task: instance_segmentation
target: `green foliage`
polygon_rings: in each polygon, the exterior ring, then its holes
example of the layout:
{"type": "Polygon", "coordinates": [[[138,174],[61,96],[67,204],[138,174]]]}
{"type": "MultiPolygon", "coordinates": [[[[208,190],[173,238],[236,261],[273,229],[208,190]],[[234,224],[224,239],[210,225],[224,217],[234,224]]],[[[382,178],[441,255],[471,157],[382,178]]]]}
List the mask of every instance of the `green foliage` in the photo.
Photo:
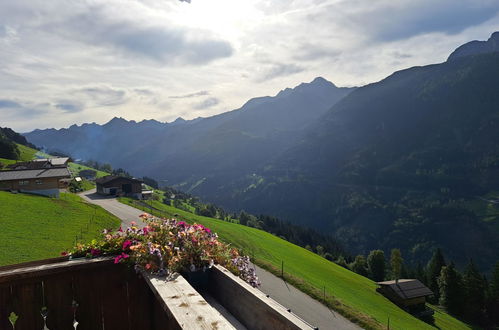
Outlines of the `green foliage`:
{"type": "Polygon", "coordinates": [[[426,268],[426,283],[428,287],[434,292],[433,301],[437,302],[439,298],[439,294],[438,277],[440,276],[442,267],[446,265],[444,257],[439,247],[435,251],[426,268]]]}
{"type": "Polygon", "coordinates": [[[454,315],[459,315],[462,311],[461,307],[463,298],[462,287],[463,283],[460,275],[455,268],[453,262],[448,266],[443,266],[438,280],[439,292],[440,297],[439,300],[439,304],[443,307],[450,313],[454,315]]]}
{"type": "Polygon", "coordinates": [[[400,278],[403,264],[403,259],[401,253],[399,249],[392,249],[391,253],[390,262],[392,273],[392,277],[393,275],[394,279],[398,279],[400,278]]]}
{"type": "Polygon", "coordinates": [[[13,142],[0,132],[0,158],[12,159],[15,160],[19,159],[20,155],[20,152],[18,148],[14,142],[13,142]]]}
{"type": "Polygon", "coordinates": [[[383,250],[374,250],[369,253],[367,260],[368,270],[370,278],[376,282],[383,281],[385,277],[385,258],[383,250]]]}
{"type": "Polygon", "coordinates": [[[97,237],[104,228],[117,228],[121,222],[116,217],[99,207],[83,202],[80,197],[72,194],[61,194],[61,199],[56,199],[39,196],[23,194],[14,194],[6,192],[0,192],[0,221],[2,228],[0,232],[0,265],[11,264],[59,256],[61,252],[74,244],[76,236],[80,240],[86,241],[97,237]]]}
{"type": "Polygon", "coordinates": [[[496,312],[499,311],[499,261],[495,265],[494,270],[491,277],[489,285],[487,304],[487,313],[492,322],[497,326],[499,326],[499,313],[496,312]]]}
{"type": "Polygon", "coordinates": [[[468,320],[475,323],[482,323],[482,319],[484,315],[485,294],[486,282],[482,275],[478,271],[472,260],[471,259],[463,274],[463,294],[464,300],[463,305],[464,317],[468,320]]]}
{"type": "Polygon", "coordinates": [[[356,255],[354,262],[350,265],[350,269],[354,272],[360,275],[367,277],[368,275],[368,267],[366,259],[363,255],[358,255],[357,257],[356,255]]]}

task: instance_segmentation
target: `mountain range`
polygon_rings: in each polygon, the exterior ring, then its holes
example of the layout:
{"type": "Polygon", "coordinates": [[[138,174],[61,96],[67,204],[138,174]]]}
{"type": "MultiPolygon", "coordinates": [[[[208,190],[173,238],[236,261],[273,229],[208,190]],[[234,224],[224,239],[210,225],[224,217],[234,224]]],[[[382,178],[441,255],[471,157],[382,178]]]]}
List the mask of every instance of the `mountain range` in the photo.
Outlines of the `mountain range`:
{"type": "Polygon", "coordinates": [[[411,68],[396,72],[381,81],[358,88],[339,88],[322,78],[282,91],[275,96],[252,99],[239,109],[208,118],[164,123],[153,121],[134,122],[116,118],[104,125],[86,124],[59,130],[36,130],[25,135],[29,141],[40,147],[68,153],[77,158],[101,160],[127,169],[136,175],[146,175],[230,209],[270,214],[292,222],[335,233],[353,253],[364,253],[373,248],[401,248],[408,262],[427,260],[435,247],[441,247],[447,256],[461,266],[472,258],[483,270],[499,257],[499,208],[495,208],[499,186],[499,92],[499,33],[495,32],[488,41],[474,41],[457,48],[444,63],[411,68]]]}

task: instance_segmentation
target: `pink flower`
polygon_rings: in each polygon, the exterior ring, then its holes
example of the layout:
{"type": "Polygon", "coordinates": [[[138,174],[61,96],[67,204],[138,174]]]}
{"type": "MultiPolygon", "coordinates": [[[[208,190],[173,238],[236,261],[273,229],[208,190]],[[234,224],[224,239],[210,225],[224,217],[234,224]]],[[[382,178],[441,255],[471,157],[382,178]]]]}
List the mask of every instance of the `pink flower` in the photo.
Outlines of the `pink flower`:
{"type": "Polygon", "coordinates": [[[120,226],[118,230],[119,232],[123,232],[123,230],[121,226],[120,226]]]}
{"type": "Polygon", "coordinates": [[[147,235],[149,231],[149,229],[146,225],[143,229],[143,235],[147,235]]]}
{"type": "Polygon", "coordinates": [[[125,240],[127,241],[124,241],[122,248],[124,250],[125,250],[131,246],[132,244],[133,243],[129,240],[125,240]]]}
{"type": "Polygon", "coordinates": [[[90,251],[91,255],[93,256],[97,256],[101,254],[101,251],[98,249],[93,249],[93,247],[90,251]]]}
{"type": "Polygon", "coordinates": [[[136,224],[135,220],[134,222],[133,220],[131,223],[132,226],[135,226],[136,224]]]}
{"type": "Polygon", "coordinates": [[[117,264],[122,260],[130,257],[128,256],[130,255],[123,253],[122,254],[115,257],[114,262],[116,264],[117,264]]]}
{"type": "Polygon", "coordinates": [[[184,221],[180,221],[179,223],[178,221],[178,226],[186,226],[186,223],[184,221]]]}

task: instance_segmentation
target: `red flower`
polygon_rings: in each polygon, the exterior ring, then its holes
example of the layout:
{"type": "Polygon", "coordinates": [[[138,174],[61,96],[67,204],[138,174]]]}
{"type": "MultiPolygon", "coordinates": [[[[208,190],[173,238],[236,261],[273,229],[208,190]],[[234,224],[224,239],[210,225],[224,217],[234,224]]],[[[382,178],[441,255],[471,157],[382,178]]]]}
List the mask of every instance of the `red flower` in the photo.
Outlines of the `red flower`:
{"type": "Polygon", "coordinates": [[[93,256],[97,256],[101,254],[101,251],[98,249],[93,249],[93,247],[90,251],[91,255],[93,256]]]}
{"type": "Polygon", "coordinates": [[[67,256],[68,254],[68,252],[64,251],[62,253],[61,251],[61,256],[67,256]]]}

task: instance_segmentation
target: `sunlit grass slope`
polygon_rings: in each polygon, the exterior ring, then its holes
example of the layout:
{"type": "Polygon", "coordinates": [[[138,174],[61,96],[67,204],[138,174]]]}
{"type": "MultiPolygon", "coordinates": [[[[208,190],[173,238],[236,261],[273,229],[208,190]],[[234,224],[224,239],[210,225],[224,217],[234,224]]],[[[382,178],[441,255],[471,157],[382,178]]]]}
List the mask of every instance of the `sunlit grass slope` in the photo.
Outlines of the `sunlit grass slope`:
{"type": "MultiPolygon", "coordinates": [[[[161,210],[161,214],[153,209],[148,209],[127,198],[122,198],[121,201],[149,212],[152,210],[154,214],[172,217],[177,214],[176,218],[205,225],[218,233],[221,239],[241,249],[247,254],[254,257],[256,263],[280,275],[281,264],[284,260],[285,277],[302,290],[318,299],[323,300],[322,292],[325,286],[327,295],[326,303],[338,310],[344,315],[367,328],[385,328],[390,317],[390,329],[433,329],[435,328],[413,317],[396,306],[375,291],[377,285],[372,281],[337,265],[309,251],[263,231],[237,224],[200,216],[172,207],[156,201],[147,201],[155,208],[161,210]]],[[[467,325],[442,312],[435,312],[435,325],[442,329],[469,329],[467,325]]]]}
{"type": "Polygon", "coordinates": [[[75,163],[69,163],[69,165],[68,167],[74,176],[78,176],[78,173],[82,170],[92,170],[96,171],[96,177],[99,178],[109,175],[111,174],[103,171],[97,170],[93,168],[83,165],[75,163]]]}
{"type": "Polygon", "coordinates": [[[79,196],[71,194],[61,194],[61,199],[55,199],[46,197],[24,194],[14,194],[7,192],[0,192],[0,265],[11,264],[59,256],[61,252],[73,246],[76,236],[83,241],[88,241],[99,236],[100,232],[105,228],[115,228],[119,226],[120,220],[101,208],[97,206],[83,202],[79,196]]]}

